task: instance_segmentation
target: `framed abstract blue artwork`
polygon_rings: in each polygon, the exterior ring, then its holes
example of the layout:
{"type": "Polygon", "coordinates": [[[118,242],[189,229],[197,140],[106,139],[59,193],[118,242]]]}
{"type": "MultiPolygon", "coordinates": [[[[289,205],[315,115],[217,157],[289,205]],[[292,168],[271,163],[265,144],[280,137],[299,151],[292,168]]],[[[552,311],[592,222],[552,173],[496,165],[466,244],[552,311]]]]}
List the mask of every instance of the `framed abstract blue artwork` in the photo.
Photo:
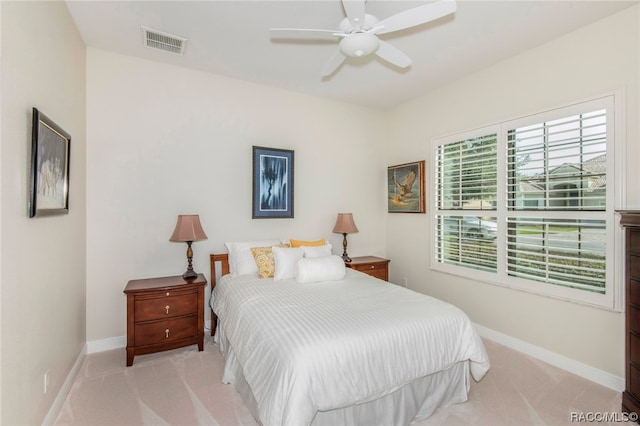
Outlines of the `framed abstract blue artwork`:
{"type": "Polygon", "coordinates": [[[253,218],[294,218],[293,202],[294,166],[294,150],[288,150],[253,146],[253,218]]]}

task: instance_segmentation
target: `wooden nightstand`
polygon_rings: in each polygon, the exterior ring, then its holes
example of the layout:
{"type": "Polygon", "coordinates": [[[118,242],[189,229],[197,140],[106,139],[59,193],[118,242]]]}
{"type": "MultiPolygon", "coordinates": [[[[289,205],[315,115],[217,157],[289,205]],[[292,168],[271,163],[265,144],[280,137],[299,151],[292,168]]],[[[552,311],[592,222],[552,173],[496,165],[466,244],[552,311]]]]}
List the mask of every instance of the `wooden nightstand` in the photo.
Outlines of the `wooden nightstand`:
{"type": "Polygon", "coordinates": [[[197,278],[188,281],[179,276],[164,277],[133,280],[129,281],[124,290],[127,297],[127,366],[131,366],[135,355],[147,354],[194,344],[198,344],[199,351],[203,351],[204,321],[204,291],[207,281],[203,274],[198,274],[197,278]]]}
{"type": "Polygon", "coordinates": [[[389,277],[388,265],[391,260],[373,256],[365,256],[361,257],[353,257],[352,262],[348,263],[344,262],[346,267],[360,271],[377,278],[388,281],[389,277]]]}

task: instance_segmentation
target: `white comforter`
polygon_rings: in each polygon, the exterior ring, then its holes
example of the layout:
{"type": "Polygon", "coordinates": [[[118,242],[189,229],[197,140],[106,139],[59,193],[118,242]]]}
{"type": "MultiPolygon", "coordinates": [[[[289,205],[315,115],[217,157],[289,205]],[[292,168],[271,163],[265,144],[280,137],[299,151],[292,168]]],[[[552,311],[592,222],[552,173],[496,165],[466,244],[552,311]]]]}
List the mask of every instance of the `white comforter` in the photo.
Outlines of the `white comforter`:
{"type": "Polygon", "coordinates": [[[471,373],[475,380],[480,380],[489,368],[488,356],[482,343],[466,314],[452,305],[349,269],[343,280],[304,284],[297,283],[294,279],[277,281],[249,276],[223,277],[214,288],[213,308],[219,318],[220,324],[243,369],[244,374],[257,402],[260,420],[263,425],[309,425],[317,411],[330,410],[377,399],[416,379],[448,368],[457,362],[469,360],[471,373]]]}

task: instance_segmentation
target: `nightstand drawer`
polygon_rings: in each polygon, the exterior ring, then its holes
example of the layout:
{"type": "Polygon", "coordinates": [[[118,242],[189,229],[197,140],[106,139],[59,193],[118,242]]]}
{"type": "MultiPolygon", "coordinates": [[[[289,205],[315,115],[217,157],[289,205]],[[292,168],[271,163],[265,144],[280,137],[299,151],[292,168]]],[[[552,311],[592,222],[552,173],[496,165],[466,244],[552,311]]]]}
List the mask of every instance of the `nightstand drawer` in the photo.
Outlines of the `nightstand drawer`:
{"type": "Polygon", "coordinates": [[[640,310],[634,306],[628,304],[627,309],[627,313],[626,313],[630,320],[629,325],[629,331],[633,331],[640,334],[640,310]]]}
{"type": "Polygon", "coordinates": [[[364,270],[360,269],[357,270],[359,270],[366,273],[371,276],[386,281],[388,278],[387,268],[386,267],[384,268],[372,268],[364,270]]]}
{"type": "Polygon", "coordinates": [[[640,255],[631,255],[629,258],[629,266],[630,278],[640,279],[640,255]]]}
{"type": "Polygon", "coordinates": [[[388,265],[390,260],[373,256],[363,256],[361,257],[354,257],[351,262],[344,263],[346,267],[365,273],[373,277],[383,280],[388,281],[388,276],[389,272],[388,265]]]}
{"type": "Polygon", "coordinates": [[[640,306],[640,281],[635,280],[633,279],[629,279],[628,288],[628,298],[627,302],[631,304],[636,306],[640,306]]]}
{"type": "Polygon", "coordinates": [[[351,267],[351,268],[364,273],[383,280],[387,280],[387,263],[382,264],[378,263],[371,263],[369,264],[359,265],[355,265],[351,267]]]}
{"type": "Polygon", "coordinates": [[[369,264],[353,265],[352,268],[353,269],[363,272],[372,273],[370,272],[378,270],[381,271],[386,271],[388,265],[379,263],[374,263],[376,264],[369,264]]]}
{"type": "Polygon", "coordinates": [[[141,346],[173,341],[195,336],[197,333],[197,315],[184,317],[162,321],[156,321],[147,323],[137,324],[135,328],[135,346],[141,346]]]}
{"type": "Polygon", "coordinates": [[[160,297],[156,296],[152,298],[136,298],[135,303],[135,322],[175,317],[195,313],[198,311],[197,300],[197,291],[191,291],[191,292],[175,295],[169,292],[163,293],[160,297]],[[170,293],[167,297],[165,293],[170,293]]]}
{"type": "Polygon", "coordinates": [[[640,253],[640,229],[630,229],[629,238],[629,249],[630,253],[640,253]]]}
{"type": "Polygon", "coordinates": [[[629,377],[630,383],[626,383],[627,391],[631,392],[636,398],[640,397],[640,370],[634,365],[629,365],[629,377]]]}
{"type": "Polygon", "coordinates": [[[640,365],[640,337],[633,333],[629,333],[629,349],[630,347],[629,356],[629,361],[636,365],[640,365]]]}

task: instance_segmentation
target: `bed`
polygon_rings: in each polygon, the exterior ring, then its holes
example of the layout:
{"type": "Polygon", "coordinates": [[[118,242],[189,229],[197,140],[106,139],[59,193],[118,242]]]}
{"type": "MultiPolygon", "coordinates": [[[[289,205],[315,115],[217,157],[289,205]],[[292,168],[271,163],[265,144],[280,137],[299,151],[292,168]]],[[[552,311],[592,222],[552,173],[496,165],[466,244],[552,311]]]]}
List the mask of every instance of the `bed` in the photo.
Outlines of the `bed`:
{"type": "Polygon", "coordinates": [[[229,257],[226,253],[210,255],[212,295],[212,331],[225,360],[222,382],[234,384],[252,415],[264,426],[296,425],[404,425],[427,418],[438,408],[466,401],[471,377],[478,382],[489,369],[489,360],[485,349],[469,318],[458,308],[439,300],[372,277],[356,270],[343,268],[341,279],[300,281],[295,278],[260,278],[255,274],[230,273],[229,257]]]}

